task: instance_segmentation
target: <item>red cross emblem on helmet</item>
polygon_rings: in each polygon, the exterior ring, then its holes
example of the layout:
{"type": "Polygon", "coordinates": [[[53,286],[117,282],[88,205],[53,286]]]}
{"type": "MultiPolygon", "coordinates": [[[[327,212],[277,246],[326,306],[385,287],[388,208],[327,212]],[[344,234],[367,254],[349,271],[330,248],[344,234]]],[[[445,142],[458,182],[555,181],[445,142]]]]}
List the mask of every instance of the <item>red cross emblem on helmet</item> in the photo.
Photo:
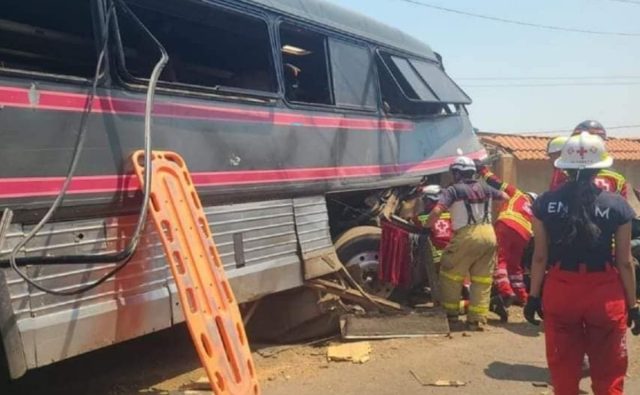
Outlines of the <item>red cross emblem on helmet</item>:
{"type": "Polygon", "coordinates": [[[585,148],[581,146],[579,150],[577,152],[580,156],[583,160],[585,155],[585,154],[589,152],[585,149],[585,148]]]}

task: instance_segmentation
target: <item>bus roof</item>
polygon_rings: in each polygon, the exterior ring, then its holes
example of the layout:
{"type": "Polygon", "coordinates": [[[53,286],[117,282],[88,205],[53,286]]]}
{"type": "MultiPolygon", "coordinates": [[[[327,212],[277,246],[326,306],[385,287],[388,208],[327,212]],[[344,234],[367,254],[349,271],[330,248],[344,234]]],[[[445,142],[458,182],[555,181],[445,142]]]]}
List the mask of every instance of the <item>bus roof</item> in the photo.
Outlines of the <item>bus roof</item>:
{"type": "Polygon", "coordinates": [[[422,57],[437,61],[436,55],[428,45],[396,28],[392,27],[360,14],[322,0],[242,0],[247,3],[252,3],[276,12],[322,25],[390,47],[422,57]]]}

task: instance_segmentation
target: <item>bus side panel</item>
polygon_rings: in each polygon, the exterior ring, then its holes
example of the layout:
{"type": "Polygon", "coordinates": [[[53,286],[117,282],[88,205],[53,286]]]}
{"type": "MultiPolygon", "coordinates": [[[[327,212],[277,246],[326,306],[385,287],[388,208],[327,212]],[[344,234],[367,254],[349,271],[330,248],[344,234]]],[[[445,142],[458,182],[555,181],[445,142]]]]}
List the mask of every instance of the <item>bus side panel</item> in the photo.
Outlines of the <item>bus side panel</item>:
{"type": "MultiPolygon", "coordinates": [[[[13,270],[0,270],[0,335],[2,339],[5,355],[0,355],[0,358],[6,358],[7,363],[11,377],[16,378],[24,374],[28,368],[29,362],[33,363],[35,357],[33,352],[27,353],[22,342],[23,335],[19,331],[18,320],[30,317],[29,298],[29,292],[27,284],[13,270]]],[[[9,229],[4,244],[0,249],[0,255],[7,253],[17,244],[22,234],[22,229],[20,225],[12,224],[9,229]]],[[[17,256],[25,256],[22,252],[17,256]]],[[[0,368],[4,364],[0,362],[0,368]]]]}
{"type": "MultiPolygon", "coordinates": [[[[0,287],[7,290],[12,304],[0,312],[3,332],[8,328],[5,338],[6,349],[24,358],[10,357],[11,373],[14,378],[23,374],[26,369],[34,368],[168,327],[184,319],[179,304],[174,282],[167,265],[155,228],[149,223],[135,256],[122,271],[96,288],[76,296],[61,297],[41,292],[29,286],[10,269],[2,270],[4,279],[0,287]],[[13,332],[7,323],[14,323],[13,332]]],[[[303,285],[302,266],[298,251],[293,200],[289,199],[204,208],[237,300],[241,303],[257,299],[263,296],[303,285]]],[[[136,217],[114,217],[113,218],[49,223],[25,249],[25,255],[36,256],[87,253],[97,253],[120,250],[124,247],[135,223],[136,217]]],[[[56,289],[70,289],[92,283],[111,269],[113,265],[89,264],[79,265],[28,266],[25,270],[31,278],[43,286],[56,289]]],[[[18,238],[30,230],[29,226],[15,226],[9,237],[10,245],[14,245],[18,238]]]]}

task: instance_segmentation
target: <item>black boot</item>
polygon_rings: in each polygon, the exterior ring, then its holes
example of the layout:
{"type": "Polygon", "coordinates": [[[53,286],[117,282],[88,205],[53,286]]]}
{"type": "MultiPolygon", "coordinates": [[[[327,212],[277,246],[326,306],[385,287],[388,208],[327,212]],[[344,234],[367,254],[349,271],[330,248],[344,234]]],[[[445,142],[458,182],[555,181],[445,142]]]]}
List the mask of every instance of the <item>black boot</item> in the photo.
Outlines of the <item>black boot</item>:
{"type": "Polygon", "coordinates": [[[491,298],[490,303],[490,310],[496,314],[500,317],[501,322],[507,322],[508,320],[509,313],[507,309],[511,306],[515,298],[514,296],[503,297],[498,295],[491,298]]]}

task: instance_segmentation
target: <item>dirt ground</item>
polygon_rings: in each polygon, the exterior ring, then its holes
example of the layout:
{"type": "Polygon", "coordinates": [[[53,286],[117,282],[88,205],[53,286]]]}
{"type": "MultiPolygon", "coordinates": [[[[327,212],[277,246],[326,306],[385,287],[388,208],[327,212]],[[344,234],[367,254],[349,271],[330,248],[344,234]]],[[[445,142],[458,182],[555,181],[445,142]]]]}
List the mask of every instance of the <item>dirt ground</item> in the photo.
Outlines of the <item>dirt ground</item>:
{"type": "MultiPolygon", "coordinates": [[[[363,364],[326,361],[327,344],[339,343],[338,339],[307,345],[285,346],[268,346],[254,345],[254,355],[264,395],[363,394],[395,395],[402,394],[516,394],[533,395],[552,394],[552,389],[547,386],[548,374],[545,364],[542,333],[540,329],[523,322],[519,310],[513,310],[514,322],[505,325],[493,320],[489,330],[483,333],[454,332],[451,337],[400,339],[372,342],[371,360],[363,364]],[[423,381],[452,380],[465,382],[466,386],[451,388],[421,386],[414,375],[423,381]]],[[[181,325],[175,328],[82,356],[31,372],[5,389],[0,390],[0,394],[31,395],[83,394],[102,395],[169,394],[192,387],[194,382],[204,376],[185,327],[181,325]]],[[[631,364],[625,392],[629,394],[640,394],[640,338],[634,336],[629,342],[631,364]]],[[[589,379],[584,379],[581,386],[585,394],[589,394],[589,379]]]]}

